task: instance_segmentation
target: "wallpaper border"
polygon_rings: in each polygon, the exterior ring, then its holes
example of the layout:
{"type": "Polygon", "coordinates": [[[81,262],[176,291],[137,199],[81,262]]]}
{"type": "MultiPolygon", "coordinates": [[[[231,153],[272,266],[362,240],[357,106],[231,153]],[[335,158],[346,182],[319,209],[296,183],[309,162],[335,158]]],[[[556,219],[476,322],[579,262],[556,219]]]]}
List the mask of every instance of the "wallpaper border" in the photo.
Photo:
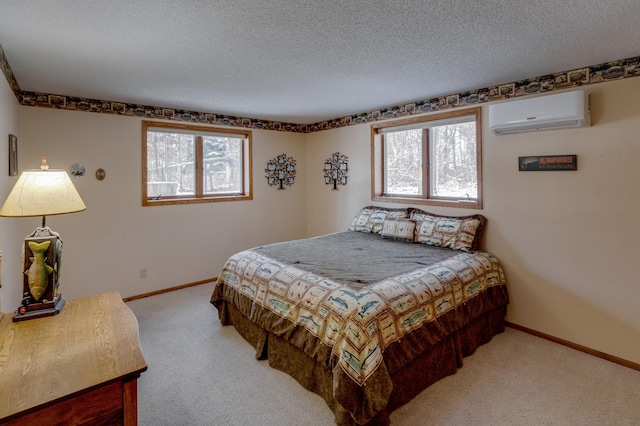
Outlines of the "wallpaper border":
{"type": "Polygon", "coordinates": [[[550,92],[627,78],[640,76],[640,56],[618,60],[567,71],[560,72],[497,85],[479,89],[393,106],[378,110],[334,119],[307,125],[308,132],[312,132],[358,124],[407,116],[411,115],[475,105],[512,98],[550,92]]]}
{"type": "Polygon", "coordinates": [[[474,105],[516,97],[549,92],[627,78],[640,76],[640,56],[555,73],[468,91],[392,106],[377,110],[355,114],[310,124],[299,124],[232,116],[214,113],[136,104],[63,95],[24,91],[20,89],[1,46],[0,47],[0,68],[21,105],[112,114],[153,119],[160,119],[193,123],[199,123],[268,130],[302,133],[308,133],[436,111],[474,105]]]}
{"type": "Polygon", "coordinates": [[[3,49],[0,45],[0,69],[5,77],[11,89],[18,100],[20,101],[20,89],[17,81],[9,64],[3,49]]]}

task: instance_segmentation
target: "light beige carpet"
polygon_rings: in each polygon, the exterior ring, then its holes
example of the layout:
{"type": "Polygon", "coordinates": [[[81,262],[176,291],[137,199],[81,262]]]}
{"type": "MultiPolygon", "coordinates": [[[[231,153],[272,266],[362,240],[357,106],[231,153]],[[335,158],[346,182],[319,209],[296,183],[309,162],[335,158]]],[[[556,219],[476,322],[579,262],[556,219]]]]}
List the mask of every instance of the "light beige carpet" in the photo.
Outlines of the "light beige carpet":
{"type": "MultiPolygon", "coordinates": [[[[262,425],[334,425],[333,415],[320,397],[304,389],[287,375],[269,367],[266,361],[257,361],[252,347],[237,334],[233,327],[221,327],[216,310],[209,302],[213,285],[207,284],[128,302],[139,321],[141,345],[149,367],[139,380],[139,423],[144,426],[169,425],[262,425]]],[[[455,374],[437,382],[391,415],[392,424],[400,426],[421,425],[640,425],[640,372],[576,351],[507,327],[505,331],[464,360],[464,366],[455,374]]]]}

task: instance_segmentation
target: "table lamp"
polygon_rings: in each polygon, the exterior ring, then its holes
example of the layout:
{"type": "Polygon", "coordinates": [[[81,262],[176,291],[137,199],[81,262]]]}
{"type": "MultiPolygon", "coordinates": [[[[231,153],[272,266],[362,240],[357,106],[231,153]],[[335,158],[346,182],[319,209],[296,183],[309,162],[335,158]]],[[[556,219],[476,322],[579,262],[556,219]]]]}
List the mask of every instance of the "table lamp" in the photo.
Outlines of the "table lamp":
{"type": "Polygon", "coordinates": [[[50,170],[43,155],[41,169],[23,171],[0,210],[0,216],[9,217],[25,217],[42,216],[42,226],[26,237],[22,251],[23,275],[23,298],[13,318],[13,322],[59,314],[64,305],[64,301],[59,290],[59,283],[62,249],[62,241],[59,234],[51,230],[45,223],[46,216],[77,212],[87,209],[66,171],[62,170],[50,170]]]}

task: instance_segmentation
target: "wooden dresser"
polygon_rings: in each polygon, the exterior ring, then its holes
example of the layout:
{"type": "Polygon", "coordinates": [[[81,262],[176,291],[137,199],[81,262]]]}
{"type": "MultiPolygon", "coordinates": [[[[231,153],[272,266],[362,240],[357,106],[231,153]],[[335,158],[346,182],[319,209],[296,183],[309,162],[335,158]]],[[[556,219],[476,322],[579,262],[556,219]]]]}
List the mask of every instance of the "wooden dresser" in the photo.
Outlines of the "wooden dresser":
{"type": "Polygon", "coordinates": [[[33,425],[118,424],[137,425],[137,378],[148,368],[140,348],[137,320],[118,293],[107,293],[99,295],[68,301],[59,315],[20,322],[12,322],[12,315],[5,315],[0,321],[0,425],[33,425]]]}

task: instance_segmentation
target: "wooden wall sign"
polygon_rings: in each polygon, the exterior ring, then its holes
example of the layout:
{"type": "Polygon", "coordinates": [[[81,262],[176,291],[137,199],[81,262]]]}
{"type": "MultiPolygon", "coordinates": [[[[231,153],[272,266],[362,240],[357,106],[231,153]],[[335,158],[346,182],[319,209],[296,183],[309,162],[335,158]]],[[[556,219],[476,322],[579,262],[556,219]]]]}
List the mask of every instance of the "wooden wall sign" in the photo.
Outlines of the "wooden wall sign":
{"type": "Polygon", "coordinates": [[[577,170],[577,155],[554,155],[550,156],[532,156],[518,157],[518,163],[519,171],[554,171],[577,170]]]}

